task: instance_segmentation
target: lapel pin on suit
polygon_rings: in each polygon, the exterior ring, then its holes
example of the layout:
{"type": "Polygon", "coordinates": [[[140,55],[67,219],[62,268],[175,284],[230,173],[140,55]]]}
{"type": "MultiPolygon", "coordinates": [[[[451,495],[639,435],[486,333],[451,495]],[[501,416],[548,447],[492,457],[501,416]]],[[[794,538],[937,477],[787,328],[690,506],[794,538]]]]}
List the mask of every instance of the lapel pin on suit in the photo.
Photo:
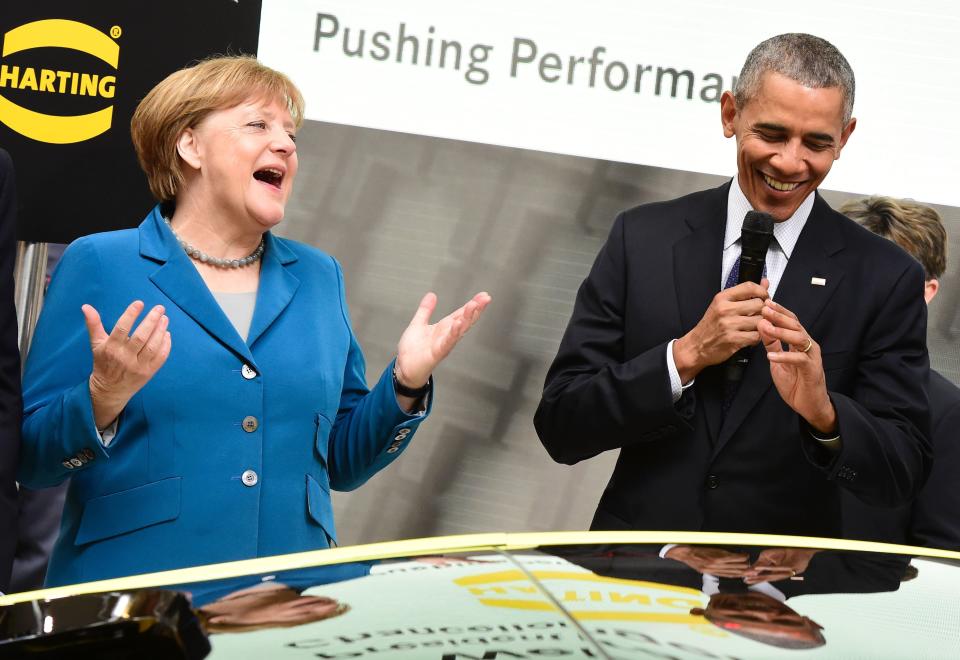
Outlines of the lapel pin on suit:
{"type": "Polygon", "coordinates": [[[821,286],[825,286],[826,284],[826,280],[825,278],[817,277],[812,277],[810,281],[811,285],[821,286]]]}

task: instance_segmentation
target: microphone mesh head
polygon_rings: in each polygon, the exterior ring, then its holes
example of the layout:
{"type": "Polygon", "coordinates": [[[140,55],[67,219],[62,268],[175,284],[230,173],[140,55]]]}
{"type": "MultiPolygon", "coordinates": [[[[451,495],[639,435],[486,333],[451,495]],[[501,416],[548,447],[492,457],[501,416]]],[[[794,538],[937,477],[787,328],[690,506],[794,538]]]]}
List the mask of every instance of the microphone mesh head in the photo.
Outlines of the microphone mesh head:
{"type": "Polygon", "coordinates": [[[753,211],[748,211],[744,218],[741,235],[741,275],[751,281],[760,282],[761,275],[766,253],[773,238],[774,219],[770,214],[753,211]],[[760,270],[756,273],[754,268],[749,266],[751,263],[760,270]]]}
{"type": "Polygon", "coordinates": [[[760,233],[768,233],[772,234],[775,221],[771,215],[766,213],[755,211],[748,211],[743,219],[742,231],[750,231],[760,233]]]}

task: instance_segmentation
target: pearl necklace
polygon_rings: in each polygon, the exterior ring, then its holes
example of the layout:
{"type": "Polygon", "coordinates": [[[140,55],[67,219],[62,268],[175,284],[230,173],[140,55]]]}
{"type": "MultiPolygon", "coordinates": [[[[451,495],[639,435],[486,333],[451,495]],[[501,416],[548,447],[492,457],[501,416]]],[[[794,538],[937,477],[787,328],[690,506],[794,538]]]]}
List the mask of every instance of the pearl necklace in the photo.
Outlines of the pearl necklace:
{"type": "Polygon", "coordinates": [[[164,221],[170,229],[180,245],[189,257],[197,261],[220,268],[242,268],[251,265],[260,259],[265,249],[265,241],[263,237],[255,250],[248,256],[238,259],[222,259],[211,256],[191,245],[181,238],[173,228],[168,218],[163,217],[164,221]]]}

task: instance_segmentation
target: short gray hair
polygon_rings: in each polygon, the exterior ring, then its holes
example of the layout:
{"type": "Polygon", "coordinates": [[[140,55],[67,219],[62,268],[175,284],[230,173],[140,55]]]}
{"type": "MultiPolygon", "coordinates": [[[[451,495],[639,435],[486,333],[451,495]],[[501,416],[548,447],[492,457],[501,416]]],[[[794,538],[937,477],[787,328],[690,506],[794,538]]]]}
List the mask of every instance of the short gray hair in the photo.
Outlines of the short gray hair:
{"type": "Polygon", "coordinates": [[[843,125],[851,120],[855,93],[855,80],[853,70],[846,59],[834,45],[819,37],[802,33],[787,33],[770,38],[757,45],[748,55],[734,89],[734,96],[738,107],[742,107],[756,95],[765,72],[776,72],[807,87],[816,88],[840,87],[843,98],[843,125]]]}

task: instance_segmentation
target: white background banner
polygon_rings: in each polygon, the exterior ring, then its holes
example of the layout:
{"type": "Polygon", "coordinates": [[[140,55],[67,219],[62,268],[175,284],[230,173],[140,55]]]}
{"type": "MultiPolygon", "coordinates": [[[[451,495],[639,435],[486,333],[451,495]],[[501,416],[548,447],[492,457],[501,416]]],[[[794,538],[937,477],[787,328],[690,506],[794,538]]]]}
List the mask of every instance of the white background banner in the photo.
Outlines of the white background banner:
{"type": "Polygon", "coordinates": [[[960,207],[960,187],[956,183],[960,135],[957,119],[960,108],[960,3],[950,0],[855,2],[836,0],[809,0],[797,6],[745,0],[723,2],[615,0],[573,2],[558,0],[485,0],[481,2],[426,0],[263,0],[259,58],[291,76],[306,95],[308,119],[729,176],[735,172],[734,144],[721,136],[719,91],[730,89],[748,51],[766,37],[787,31],[811,32],[830,40],[844,53],[857,74],[856,131],[824,185],[829,189],[866,194],[879,193],[960,207]]]}

